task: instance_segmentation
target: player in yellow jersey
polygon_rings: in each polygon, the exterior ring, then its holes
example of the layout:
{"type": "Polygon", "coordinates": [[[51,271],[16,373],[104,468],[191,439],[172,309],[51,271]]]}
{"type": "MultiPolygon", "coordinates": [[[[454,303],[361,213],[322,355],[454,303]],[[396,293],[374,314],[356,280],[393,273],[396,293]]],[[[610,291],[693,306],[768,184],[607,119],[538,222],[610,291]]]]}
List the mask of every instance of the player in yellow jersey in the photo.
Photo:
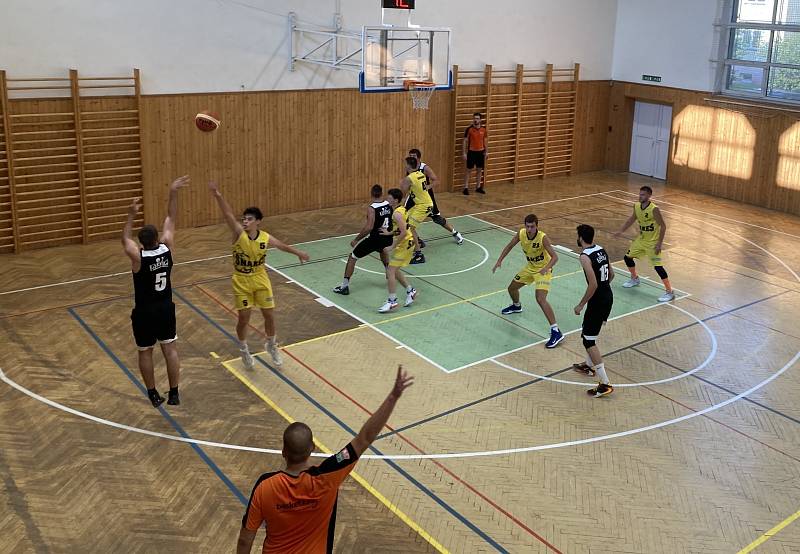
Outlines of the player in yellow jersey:
{"type": "Polygon", "coordinates": [[[416,229],[420,224],[433,215],[433,202],[428,191],[428,179],[420,167],[420,161],[414,156],[405,157],[406,177],[400,182],[400,188],[403,194],[409,196],[409,203],[414,203],[407,211],[407,220],[414,239],[415,247],[411,263],[416,264],[426,262],[421,250],[421,244],[416,229]]]}
{"type": "Polygon", "coordinates": [[[400,269],[409,265],[413,255],[415,242],[410,228],[407,224],[408,215],[402,206],[403,194],[400,189],[395,188],[388,191],[387,201],[393,209],[392,218],[393,228],[381,232],[395,235],[392,245],[386,248],[390,260],[387,269],[387,286],[389,294],[387,302],[378,309],[379,313],[386,313],[398,307],[398,302],[396,294],[396,281],[406,288],[406,300],[403,306],[407,307],[412,304],[417,294],[416,290],[407,281],[403,273],[400,269]]]}
{"type": "Polygon", "coordinates": [[[639,226],[639,236],[633,240],[624,258],[625,263],[630,273],[630,279],[621,285],[625,288],[637,287],[640,283],[635,264],[634,258],[647,257],[664,284],[665,293],[658,298],[658,302],[668,302],[675,298],[667,273],[662,264],[661,252],[666,231],[666,224],[658,208],[650,199],[652,195],[652,189],[648,186],[642,186],[639,193],[639,200],[634,206],[633,213],[626,221],[616,236],[621,236],[636,221],[639,226]]]}
{"type": "Polygon", "coordinates": [[[538,218],[533,214],[528,214],[524,220],[524,226],[509,242],[501,253],[493,269],[493,273],[500,268],[503,260],[517,244],[521,245],[527,260],[526,266],[517,273],[509,285],[508,291],[513,303],[500,311],[504,315],[522,312],[522,307],[520,301],[520,289],[526,285],[534,283],[536,300],[551,327],[551,334],[545,348],[554,348],[565,338],[558,327],[553,309],[547,300],[547,296],[552,278],[552,269],[558,261],[558,257],[548,237],[538,227],[538,218]]]}
{"type": "Polygon", "coordinates": [[[253,368],[254,362],[246,341],[251,309],[255,307],[260,309],[264,318],[264,326],[266,338],[265,348],[276,365],[282,365],[282,358],[277,348],[275,326],[272,312],[275,304],[270,280],[265,267],[268,246],[296,255],[302,263],[309,260],[308,254],[282,242],[259,227],[263,218],[262,212],[256,207],[250,207],[244,210],[240,223],[219,190],[217,183],[209,182],[209,189],[219,206],[232,233],[232,243],[234,271],[232,278],[233,290],[238,317],[236,329],[243,364],[248,369],[253,368]]]}

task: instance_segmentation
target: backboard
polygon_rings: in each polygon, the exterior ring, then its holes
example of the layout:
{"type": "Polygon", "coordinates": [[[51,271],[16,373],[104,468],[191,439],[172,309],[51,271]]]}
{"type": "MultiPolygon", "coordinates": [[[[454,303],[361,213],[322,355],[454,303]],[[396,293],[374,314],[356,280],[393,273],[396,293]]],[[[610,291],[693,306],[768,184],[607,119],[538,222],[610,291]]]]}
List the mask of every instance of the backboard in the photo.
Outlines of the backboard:
{"type": "Polygon", "coordinates": [[[359,81],[360,92],[384,92],[403,91],[405,80],[427,81],[435,83],[437,89],[447,90],[452,87],[450,56],[450,29],[442,28],[371,26],[364,26],[362,32],[362,66],[359,81]]]}

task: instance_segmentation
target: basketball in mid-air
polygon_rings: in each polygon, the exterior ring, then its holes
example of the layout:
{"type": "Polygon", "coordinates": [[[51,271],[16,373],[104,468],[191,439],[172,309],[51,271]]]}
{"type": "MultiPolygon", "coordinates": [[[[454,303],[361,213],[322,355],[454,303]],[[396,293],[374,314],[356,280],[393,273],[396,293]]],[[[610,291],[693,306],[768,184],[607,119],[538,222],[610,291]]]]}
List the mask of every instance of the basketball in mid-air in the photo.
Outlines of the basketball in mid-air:
{"type": "Polygon", "coordinates": [[[208,111],[202,111],[195,116],[195,122],[198,129],[204,132],[211,132],[217,129],[221,123],[218,115],[208,111]]]}

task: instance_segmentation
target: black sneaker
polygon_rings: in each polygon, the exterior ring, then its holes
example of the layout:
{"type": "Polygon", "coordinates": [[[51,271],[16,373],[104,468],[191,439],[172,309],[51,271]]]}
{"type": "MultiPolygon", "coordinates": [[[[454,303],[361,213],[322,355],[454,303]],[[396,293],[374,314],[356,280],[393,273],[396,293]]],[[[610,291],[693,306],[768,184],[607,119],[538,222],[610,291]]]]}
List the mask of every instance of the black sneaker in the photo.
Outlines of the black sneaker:
{"type": "Polygon", "coordinates": [[[512,303],[512,304],[501,310],[501,314],[503,315],[507,315],[515,313],[521,313],[522,311],[522,307],[520,303],[520,305],[516,305],[512,303]]]}
{"type": "Polygon", "coordinates": [[[609,384],[601,384],[596,387],[587,391],[587,394],[596,398],[597,398],[611,394],[614,390],[613,386],[609,384]]]}
{"type": "Polygon", "coordinates": [[[156,390],[148,390],[148,397],[152,404],[154,408],[158,408],[166,399],[160,395],[156,390]]]}
{"type": "Polygon", "coordinates": [[[333,292],[343,295],[349,295],[349,286],[339,285],[333,288],[333,292]]]}
{"type": "Polygon", "coordinates": [[[476,192],[480,194],[486,194],[486,193],[483,187],[478,187],[480,188],[476,188],[476,192]]]}
{"type": "Polygon", "coordinates": [[[176,389],[176,391],[171,391],[171,389],[168,393],[168,399],[167,401],[168,405],[180,405],[180,400],[179,393],[176,389]]]}
{"type": "Polygon", "coordinates": [[[420,251],[416,251],[413,256],[410,262],[408,263],[413,264],[421,264],[425,263],[425,256],[420,251]]]}
{"type": "Polygon", "coordinates": [[[470,193],[469,194],[469,190],[468,188],[464,188],[463,191],[463,195],[469,195],[470,193]]]}
{"type": "Polygon", "coordinates": [[[419,247],[420,249],[425,248],[426,244],[424,240],[420,238],[418,242],[419,242],[419,247]]]}

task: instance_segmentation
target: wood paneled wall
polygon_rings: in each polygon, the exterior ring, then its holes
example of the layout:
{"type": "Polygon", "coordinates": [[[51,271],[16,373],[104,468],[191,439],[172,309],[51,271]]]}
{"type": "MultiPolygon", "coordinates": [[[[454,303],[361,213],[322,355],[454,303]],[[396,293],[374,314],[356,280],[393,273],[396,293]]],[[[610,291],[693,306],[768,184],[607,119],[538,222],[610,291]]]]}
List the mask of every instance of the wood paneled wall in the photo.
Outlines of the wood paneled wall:
{"type": "Polygon", "coordinates": [[[464,130],[472,123],[473,113],[481,112],[484,116],[488,139],[490,156],[486,163],[484,182],[516,182],[570,173],[572,169],[573,148],[579,80],[579,63],[571,68],[555,68],[548,64],[545,69],[525,69],[521,64],[512,70],[498,70],[489,65],[480,71],[460,71],[458,66],[454,67],[453,113],[454,139],[452,179],[452,187],[457,188],[463,184],[465,169],[463,150],[464,130]]]}
{"type": "MultiPolygon", "coordinates": [[[[443,178],[452,155],[450,139],[450,92],[433,93],[429,110],[415,111],[407,93],[363,94],[354,89],[323,90],[152,96],[141,97],[143,155],[145,162],[145,209],[148,220],[157,223],[164,217],[168,183],[176,176],[189,173],[194,183],[182,197],[179,225],[189,227],[220,222],[221,218],[206,189],[208,179],[218,180],[223,193],[236,211],[255,204],[269,215],[310,210],[368,200],[371,184],[379,183],[388,188],[396,186],[404,176],[403,161],[408,149],[418,147],[424,158],[443,178]],[[202,133],[195,128],[193,118],[201,110],[209,110],[219,115],[223,122],[214,133],[202,133]]],[[[309,220],[309,224],[325,224],[309,220]]]]}
{"type": "Polygon", "coordinates": [[[103,239],[111,236],[111,229],[121,226],[132,198],[142,195],[142,183],[138,112],[138,71],[131,77],[79,77],[77,71],[71,70],[66,78],[31,78],[9,79],[0,71],[0,109],[2,113],[2,139],[0,143],[0,252],[15,251],[103,239]],[[98,91],[104,94],[111,92],[118,95],[110,97],[97,96],[98,91]]]}
{"type": "Polygon", "coordinates": [[[608,117],[610,129],[608,137],[606,165],[609,169],[628,170],[635,100],[668,104],[674,109],[666,181],[682,187],[709,194],[800,215],[800,112],[716,97],[710,93],[618,82],[611,87],[608,117]]]}

